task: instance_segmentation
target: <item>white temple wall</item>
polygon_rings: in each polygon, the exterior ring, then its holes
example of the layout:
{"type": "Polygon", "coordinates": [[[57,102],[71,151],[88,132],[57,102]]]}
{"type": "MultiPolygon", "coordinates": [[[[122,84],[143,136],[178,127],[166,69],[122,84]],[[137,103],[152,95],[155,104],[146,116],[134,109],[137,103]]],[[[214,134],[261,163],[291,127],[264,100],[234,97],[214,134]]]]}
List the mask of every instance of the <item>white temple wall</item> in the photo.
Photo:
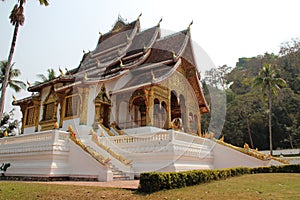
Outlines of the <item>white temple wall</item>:
{"type": "MultiPolygon", "coordinates": [[[[100,91],[97,91],[99,86],[95,85],[94,85],[90,86],[88,101],[87,119],[87,125],[88,127],[92,127],[93,124],[95,119],[95,107],[94,100],[99,92],[100,91]]],[[[79,126],[79,123],[78,124],[79,126]]]]}
{"type": "Polygon", "coordinates": [[[35,133],[35,126],[30,127],[24,128],[24,134],[28,134],[35,133]]]}
{"type": "Polygon", "coordinates": [[[73,119],[65,120],[63,121],[63,125],[61,129],[60,127],[60,130],[65,131],[67,131],[70,124],[74,130],[79,124],[80,120],[80,118],[75,118],[73,119]]]}

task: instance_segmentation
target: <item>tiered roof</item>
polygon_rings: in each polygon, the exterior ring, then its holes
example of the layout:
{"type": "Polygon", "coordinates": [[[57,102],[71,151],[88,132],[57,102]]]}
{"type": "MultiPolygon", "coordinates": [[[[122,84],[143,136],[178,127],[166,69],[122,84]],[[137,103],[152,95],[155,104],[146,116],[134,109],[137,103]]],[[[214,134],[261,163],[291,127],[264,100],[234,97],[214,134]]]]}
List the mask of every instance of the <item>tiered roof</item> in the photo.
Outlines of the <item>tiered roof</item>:
{"type": "Polygon", "coordinates": [[[59,77],[52,81],[33,86],[28,89],[30,91],[39,91],[47,85],[59,82],[69,82],[74,84],[75,80],[87,84],[108,81],[108,80],[118,78],[130,72],[134,75],[128,83],[117,91],[112,91],[113,93],[148,85],[161,82],[170,76],[178,67],[181,62],[188,62],[190,66],[193,66],[196,72],[197,82],[194,86],[198,88],[196,94],[202,112],[207,112],[208,110],[199,82],[199,75],[195,65],[194,57],[192,48],[189,28],[165,37],[160,37],[160,22],[155,26],[146,30],[140,31],[140,15],[138,19],[130,23],[126,23],[120,17],[117,21],[112,29],[107,33],[100,36],[95,50],[85,53],[80,64],[77,68],[70,71],[65,75],[59,77]]]}

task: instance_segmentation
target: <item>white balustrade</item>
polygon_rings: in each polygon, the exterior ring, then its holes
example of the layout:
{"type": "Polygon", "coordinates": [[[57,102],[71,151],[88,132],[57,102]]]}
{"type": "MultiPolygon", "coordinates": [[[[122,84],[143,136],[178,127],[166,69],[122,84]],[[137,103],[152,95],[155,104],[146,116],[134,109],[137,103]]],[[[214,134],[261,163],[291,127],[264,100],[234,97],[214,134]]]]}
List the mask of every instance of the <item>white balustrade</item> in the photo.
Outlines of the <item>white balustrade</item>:
{"type": "Polygon", "coordinates": [[[56,150],[67,151],[68,149],[66,145],[65,145],[68,141],[69,137],[69,133],[61,131],[55,130],[51,130],[49,131],[45,131],[37,133],[20,135],[17,136],[0,138],[0,154],[11,154],[24,152],[28,152],[49,151],[56,150]]]}

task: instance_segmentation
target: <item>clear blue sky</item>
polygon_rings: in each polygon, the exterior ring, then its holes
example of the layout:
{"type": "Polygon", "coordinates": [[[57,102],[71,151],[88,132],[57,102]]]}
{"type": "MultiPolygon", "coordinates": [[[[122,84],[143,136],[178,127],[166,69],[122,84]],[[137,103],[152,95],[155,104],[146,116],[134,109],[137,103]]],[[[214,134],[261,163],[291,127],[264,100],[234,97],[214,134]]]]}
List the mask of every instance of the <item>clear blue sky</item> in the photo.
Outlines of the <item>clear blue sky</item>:
{"type": "MultiPolygon", "coordinates": [[[[300,14],[299,10],[300,2],[296,0],[250,0],[228,0],[170,1],[166,0],[136,1],[132,0],[128,1],[116,0],[107,1],[95,0],[50,0],[50,6],[46,7],[40,6],[37,0],[27,0],[25,8],[25,24],[20,29],[14,58],[15,66],[22,71],[21,80],[35,82],[36,74],[45,73],[47,69],[51,67],[58,71],[58,67],[71,69],[77,67],[82,57],[82,50],[93,50],[99,37],[98,32],[105,33],[111,29],[119,14],[130,22],[136,19],[142,11],[141,24],[142,29],[151,27],[157,24],[160,18],[164,17],[160,28],[174,31],[184,30],[193,19],[194,22],[191,29],[193,40],[205,50],[216,66],[226,64],[233,67],[239,57],[249,57],[268,52],[278,53],[279,48],[281,43],[300,36],[300,28],[299,24],[300,14]]],[[[0,3],[0,60],[7,60],[13,29],[8,20],[9,14],[16,1],[8,0],[0,3]]],[[[7,109],[11,108],[11,91],[8,95],[7,109]]],[[[24,92],[15,95],[18,99],[30,94],[24,92]]],[[[203,72],[213,66],[209,64],[200,69],[203,72]]]]}

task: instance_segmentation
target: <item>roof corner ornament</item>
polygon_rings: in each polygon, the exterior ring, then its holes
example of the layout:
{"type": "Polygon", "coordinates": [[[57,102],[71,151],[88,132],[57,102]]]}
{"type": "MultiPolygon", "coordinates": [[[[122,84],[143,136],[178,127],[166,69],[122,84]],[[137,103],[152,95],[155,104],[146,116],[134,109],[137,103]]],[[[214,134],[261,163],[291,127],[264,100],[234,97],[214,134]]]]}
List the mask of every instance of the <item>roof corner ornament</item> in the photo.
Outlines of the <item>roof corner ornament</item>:
{"type": "Polygon", "coordinates": [[[161,22],[162,22],[163,19],[162,16],[157,25],[159,27],[161,22]]]}
{"type": "Polygon", "coordinates": [[[123,67],[124,65],[122,61],[122,59],[120,59],[120,67],[123,67]]]}
{"type": "Polygon", "coordinates": [[[60,76],[64,76],[63,70],[59,67],[60,76]]]}
{"type": "Polygon", "coordinates": [[[84,80],[88,80],[88,76],[86,72],[84,74],[84,80]]]}
{"type": "Polygon", "coordinates": [[[192,20],[189,25],[187,29],[190,30],[191,25],[193,24],[193,20],[192,20]]]}
{"type": "Polygon", "coordinates": [[[173,51],[172,50],[172,55],[173,59],[176,59],[177,57],[176,53],[173,51]]]}
{"type": "Polygon", "coordinates": [[[69,73],[69,71],[66,66],[65,69],[66,73],[69,73]]]}
{"type": "Polygon", "coordinates": [[[86,52],[87,51],[83,50],[83,54],[86,54],[86,52]]]}
{"type": "Polygon", "coordinates": [[[140,20],[141,15],[142,17],[142,11],[138,17],[138,20],[140,20]]]}
{"type": "Polygon", "coordinates": [[[16,103],[17,99],[16,98],[13,94],[12,96],[13,100],[13,103],[16,103]]]}
{"type": "Polygon", "coordinates": [[[31,83],[27,80],[27,83],[28,87],[31,87],[31,83]]]}
{"type": "Polygon", "coordinates": [[[154,70],[151,70],[152,80],[153,81],[157,80],[156,79],[155,75],[153,71],[154,70]]]}
{"type": "Polygon", "coordinates": [[[127,41],[130,41],[130,38],[126,32],[126,35],[127,41]]]}
{"type": "Polygon", "coordinates": [[[99,31],[99,34],[101,38],[103,34],[99,31]]]}

